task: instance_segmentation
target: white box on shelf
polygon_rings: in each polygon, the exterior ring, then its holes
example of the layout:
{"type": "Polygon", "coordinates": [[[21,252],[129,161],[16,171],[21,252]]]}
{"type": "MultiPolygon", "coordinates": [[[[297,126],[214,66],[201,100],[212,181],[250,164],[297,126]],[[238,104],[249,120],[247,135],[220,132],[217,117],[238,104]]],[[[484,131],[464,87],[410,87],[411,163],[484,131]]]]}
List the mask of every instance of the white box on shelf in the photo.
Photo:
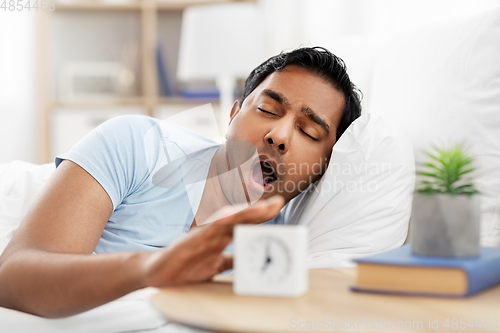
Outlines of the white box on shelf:
{"type": "Polygon", "coordinates": [[[120,96],[123,91],[129,91],[134,83],[135,77],[134,73],[126,68],[118,62],[108,61],[93,61],[89,62],[67,62],[61,66],[59,81],[59,94],[62,99],[69,100],[88,98],[111,98],[120,96]]]}

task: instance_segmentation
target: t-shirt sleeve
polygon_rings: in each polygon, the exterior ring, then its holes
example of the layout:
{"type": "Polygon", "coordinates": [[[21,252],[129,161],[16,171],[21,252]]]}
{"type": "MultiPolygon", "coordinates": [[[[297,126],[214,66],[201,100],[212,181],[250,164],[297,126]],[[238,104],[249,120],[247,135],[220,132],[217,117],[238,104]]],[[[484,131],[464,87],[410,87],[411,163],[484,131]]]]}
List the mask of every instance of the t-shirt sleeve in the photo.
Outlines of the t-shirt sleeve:
{"type": "Polygon", "coordinates": [[[56,168],[65,159],[73,161],[89,173],[103,188],[111,199],[113,206],[113,210],[131,193],[143,183],[148,178],[150,171],[146,161],[146,156],[144,140],[147,131],[157,124],[152,117],[141,115],[125,115],[110,119],[94,129],[82,139],[67,153],[56,156],[55,161],[56,168]]]}

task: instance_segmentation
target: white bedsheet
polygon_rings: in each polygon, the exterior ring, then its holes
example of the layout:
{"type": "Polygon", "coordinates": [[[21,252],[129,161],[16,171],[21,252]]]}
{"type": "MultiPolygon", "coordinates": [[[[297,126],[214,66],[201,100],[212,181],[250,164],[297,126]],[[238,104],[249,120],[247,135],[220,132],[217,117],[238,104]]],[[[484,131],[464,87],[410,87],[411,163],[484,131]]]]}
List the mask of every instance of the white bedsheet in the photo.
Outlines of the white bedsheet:
{"type": "Polygon", "coordinates": [[[150,330],[164,325],[168,322],[153,307],[149,301],[149,297],[156,291],[153,289],[145,289],[130,294],[120,299],[81,314],[61,319],[47,319],[4,308],[0,308],[0,331],[9,333],[20,332],[54,333],[59,332],[105,332],[109,333],[116,332],[124,332],[142,330],[150,330]]]}
{"type": "Polygon", "coordinates": [[[154,288],[147,288],[129,294],[119,299],[81,314],[61,319],[47,319],[0,307],[0,332],[11,333],[69,333],[113,333],[124,332],[173,333],[204,333],[209,331],[201,330],[170,322],[163,317],[150,303],[150,297],[158,291],[154,288]]]}

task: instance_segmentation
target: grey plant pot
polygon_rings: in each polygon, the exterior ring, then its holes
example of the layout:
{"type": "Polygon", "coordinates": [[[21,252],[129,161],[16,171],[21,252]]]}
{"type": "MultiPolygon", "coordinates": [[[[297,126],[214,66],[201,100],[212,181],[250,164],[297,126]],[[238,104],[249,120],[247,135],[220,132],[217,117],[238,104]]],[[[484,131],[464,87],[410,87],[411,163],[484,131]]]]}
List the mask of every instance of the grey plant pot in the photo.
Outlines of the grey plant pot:
{"type": "Polygon", "coordinates": [[[454,196],[446,194],[427,195],[419,194],[415,194],[413,204],[410,232],[413,254],[432,256],[457,257],[465,257],[478,256],[480,247],[479,241],[480,223],[479,196],[475,195],[471,196],[463,195],[454,196]]]}

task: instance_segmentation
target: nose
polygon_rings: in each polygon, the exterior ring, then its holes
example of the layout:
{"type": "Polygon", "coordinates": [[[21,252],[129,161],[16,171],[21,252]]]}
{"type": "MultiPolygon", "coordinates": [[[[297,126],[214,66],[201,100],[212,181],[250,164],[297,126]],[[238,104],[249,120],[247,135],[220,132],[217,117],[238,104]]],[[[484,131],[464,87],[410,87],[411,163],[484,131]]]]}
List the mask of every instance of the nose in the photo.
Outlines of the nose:
{"type": "Polygon", "coordinates": [[[284,122],[276,123],[275,125],[268,133],[264,138],[265,143],[271,145],[277,149],[282,155],[288,151],[290,144],[290,140],[292,136],[293,125],[291,122],[287,122],[283,121],[284,122]]]}

